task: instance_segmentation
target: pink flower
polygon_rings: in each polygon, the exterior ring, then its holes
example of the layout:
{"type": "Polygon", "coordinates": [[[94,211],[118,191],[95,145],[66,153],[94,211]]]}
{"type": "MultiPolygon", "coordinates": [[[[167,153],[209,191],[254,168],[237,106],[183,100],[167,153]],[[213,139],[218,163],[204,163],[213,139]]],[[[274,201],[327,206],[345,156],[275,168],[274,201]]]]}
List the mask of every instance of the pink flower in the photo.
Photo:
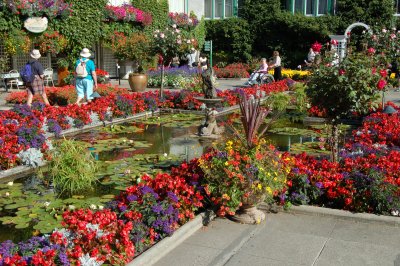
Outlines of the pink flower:
{"type": "Polygon", "coordinates": [[[379,90],[383,90],[387,83],[385,80],[381,79],[380,79],[377,85],[377,89],[379,90]]]}
{"type": "Polygon", "coordinates": [[[395,39],[396,37],[396,35],[395,34],[391,34],[390,37],[391,39],[395,39]]]}
{"type": "Polygon", "coordinates": [[[368,54],[375,54],[376,51],[375,50],[373,47],[371,47],[367,50],[368,54]]]}
{"type": "Polygon", "coordinates": [[[388,77],[387,76],[387,71],[385,70],[380,70],[380,74],[382,78],[388,77]]]}
{"type": "Polygon", "coordinates": [[[163,34],[162,32],[160,35],[160,38],[164,38],[165,36],[164,32],[163,34]]]}
{"type": "Polygon", "coordinates": [[[177,44],[182,44],[182,41],[181,40],[177,40],[177,44]]]}
{"type": "Polygon", "coordinates": [[[174,30],[177,32],[175,33],[180,33],[180,30],[178,29],[174,30]]]}
{"type": "Polygon", "coordinates": [[[382,28],[382,32],[385,33],[388,31],[384,28],[383,30],[382,28]]]}

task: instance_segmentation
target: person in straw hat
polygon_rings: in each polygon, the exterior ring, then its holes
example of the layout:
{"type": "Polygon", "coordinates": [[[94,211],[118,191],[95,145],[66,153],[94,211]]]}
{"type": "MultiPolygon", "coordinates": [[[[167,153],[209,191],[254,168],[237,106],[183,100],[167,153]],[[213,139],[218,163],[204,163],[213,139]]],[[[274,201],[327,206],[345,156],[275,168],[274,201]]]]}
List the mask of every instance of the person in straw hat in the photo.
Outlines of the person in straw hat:
{"type": "Polygon", "coordinates": [[[46,105],[50,105],[45,91],[43,79],[44,77],[44,70],[42,65],[38,60],[41,56],[40,51],[36,49],[35,49],[31,51],[30,55],[31,59],[28,60],[28,64],[30,64],[33,77],[34,77],[32,82],[29,82],[25,84],[26,86],[28,95],[27,96],[27,106],[31,106],[33,98],[33,96],[38,94],[42,97],[44,102],[46,105]]]}
{"type": "Polygon", "coordinates": [[[82,100],[86,97],[87,101],[90,102],[93,98],[93,93],[97,86],[97,78],[95,70],[95,65],[93,61],[88,58],[92,55],[91,54],[88,48],[83,48],[80,54],[80,58],[76,61],[75,68],[75,77],[76,83],[77,99],[76,104],[80,105],[82,100]]]}

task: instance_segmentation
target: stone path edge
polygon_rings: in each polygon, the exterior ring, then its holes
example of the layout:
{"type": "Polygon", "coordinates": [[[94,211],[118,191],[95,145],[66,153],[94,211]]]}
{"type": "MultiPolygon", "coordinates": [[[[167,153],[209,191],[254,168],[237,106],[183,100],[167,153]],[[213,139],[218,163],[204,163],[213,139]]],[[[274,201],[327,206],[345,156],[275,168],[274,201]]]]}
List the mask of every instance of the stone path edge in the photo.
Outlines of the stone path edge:
{"type": "MultiPolygon", "coordinates": [[[[349,211],[313,206],[301,205],[299,206],[293,206],[285,212],[296,214],[306,214],[316,216],[327,216],[334,217],[340,219],[350,220],[358,222],[371,223],[379,223],[387,225],[396,227],[400,227],[400,217],[391,216],[379,215],[367,213],[353,213],[349,211]]],[[[261,203],[260,209],[264,210],[269,209],[269,207],[261,203]]]]}
{"type": "Polygon", "coordinates": [[[205,213],[201,213],[192,220],[188,222],[175,231],[172,236],[165,238],[140,255],[131,262],[126,265],[129,266],[147,266],[155,264],[159,260],[182,243],[182,242],[188,238],[196,232],[203,227],[203,220],[206,216],[205,213]]]}

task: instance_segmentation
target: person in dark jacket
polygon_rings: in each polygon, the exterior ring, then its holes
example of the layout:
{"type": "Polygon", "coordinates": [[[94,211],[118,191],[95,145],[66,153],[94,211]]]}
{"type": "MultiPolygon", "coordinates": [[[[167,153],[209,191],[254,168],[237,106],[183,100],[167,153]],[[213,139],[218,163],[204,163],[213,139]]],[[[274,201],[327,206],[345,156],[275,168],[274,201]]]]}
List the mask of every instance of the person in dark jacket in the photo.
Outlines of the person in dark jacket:
{"type": "Polygon", "coordinates": [[[28,60],[28,63],[31,64],[32,73],[34,76],[34,78],[32,82],[25,84],[26,86],[28,95],[27,96],[27,106],[31,106],[33,98],[33,96],[38,94],[42,97],[44,102],[46,105],[50,105],[45,91],[43,79],[44,77],[44,70],[42,65],[38,60],[41,56],[40,51],[35,49],[30,53],[31,59],[28,60]]]}

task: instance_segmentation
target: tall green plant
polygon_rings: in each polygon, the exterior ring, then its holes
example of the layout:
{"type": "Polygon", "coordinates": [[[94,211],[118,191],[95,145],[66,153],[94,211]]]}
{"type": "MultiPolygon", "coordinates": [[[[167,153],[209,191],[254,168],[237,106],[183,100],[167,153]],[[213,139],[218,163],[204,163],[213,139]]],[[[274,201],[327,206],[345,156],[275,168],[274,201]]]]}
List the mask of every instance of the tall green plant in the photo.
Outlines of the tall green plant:
{"type": "Polygon", "coordinates": [[[76,141],[65,139],[57,144],[56,145],[56,149],[53,155],[53,158],[50,163],[49,170],[50,176],[56,189],[60,194],[71,195],[92,189],[97,179],[96,174],[97,166],[95,161],[91,154],[87,150],[85,146],[76,141]]]}

